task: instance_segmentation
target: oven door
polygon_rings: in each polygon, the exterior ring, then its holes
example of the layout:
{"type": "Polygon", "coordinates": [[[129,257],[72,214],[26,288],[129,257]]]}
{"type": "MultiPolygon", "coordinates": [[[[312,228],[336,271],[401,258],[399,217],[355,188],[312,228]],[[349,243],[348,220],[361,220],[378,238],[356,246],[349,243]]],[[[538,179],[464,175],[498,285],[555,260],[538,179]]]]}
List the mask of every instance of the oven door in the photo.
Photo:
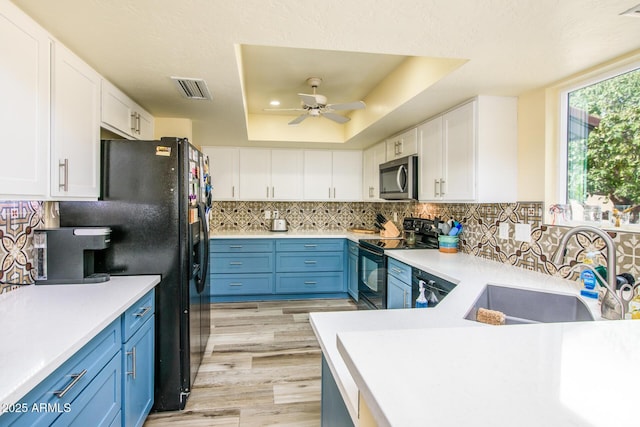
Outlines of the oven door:
{"type": "Polygon", "coordinates": [[[376,252],[359,245],[358,291],[359,295],[359,308],[366,309],[386,309],[386,278],[387,274],[386,267],[386,258],[383,253],[376,252]]]}

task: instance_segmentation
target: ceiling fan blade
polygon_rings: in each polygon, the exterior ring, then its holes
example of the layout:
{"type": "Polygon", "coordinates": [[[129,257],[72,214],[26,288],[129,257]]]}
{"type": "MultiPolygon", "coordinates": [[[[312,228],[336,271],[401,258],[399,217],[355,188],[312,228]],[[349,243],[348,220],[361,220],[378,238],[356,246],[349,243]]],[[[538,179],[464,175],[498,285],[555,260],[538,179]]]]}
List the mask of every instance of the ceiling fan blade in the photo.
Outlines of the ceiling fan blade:
{"type": "Polygon", "coordinates": [[[328,104],[327,107],[328,108],[332,110],[350,110],[363,109],[367,106],[366,105],[363,101],[358,101],[354,102],[337,104],[328,104]]]}
{"type": "Polygon", "coordinates": [[[326,103],[326,99],[324,96],[316,94],[306,94],[298,93],[298,95],[301,99],[304,104],[304,105],[312,107],[319,105],[323,105],[326,103]]]}
{"type": "Polygon", "coordinates": [[[279,112],[298,111],[306,111],[305,109],[299,108],[266,108],[262,110],[264,111],[275,112],[279,112]]]}
{"type": "Polygon", "coordinates": [[[350,120],[350,118],[337,114],[329,112],[327,112],[322,114],[323,116],[324,117],[329,119],[340,124],[344,124],[350,120]]]}
{"type": "Polygon", "coordinates": [[[288,122],[288,125],[296,125],[300,123],[308,117],[308,115],[307,114],[303,114],[288,122]]]}

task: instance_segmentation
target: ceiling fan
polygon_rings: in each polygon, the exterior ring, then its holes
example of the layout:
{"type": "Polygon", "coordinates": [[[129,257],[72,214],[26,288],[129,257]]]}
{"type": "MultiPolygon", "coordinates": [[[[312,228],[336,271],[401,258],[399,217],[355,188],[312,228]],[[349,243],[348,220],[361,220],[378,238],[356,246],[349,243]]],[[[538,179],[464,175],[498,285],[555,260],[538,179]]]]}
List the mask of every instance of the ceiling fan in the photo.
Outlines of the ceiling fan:
{"type": "Polygon", "coordinates": [[[358,101],[346,103],[334,104],[327,104],[327,98],[323,95],[316,93],[316,89],[321,83],[323,79],[316,77],[310,77],[305,81],[313,88],[313,94],[306,94],[298,93],[302,104],[301,108],[289,109],[265,109],[265,111],[302,111],[303,113],[288,123],[290,125],[296,125],[300,123],[308,117],[324,117],[340,124],[348,122],[350,118],[334,113],[334,111],[349,110],[364,109],[366,105],[363,101],[358,101]]]}

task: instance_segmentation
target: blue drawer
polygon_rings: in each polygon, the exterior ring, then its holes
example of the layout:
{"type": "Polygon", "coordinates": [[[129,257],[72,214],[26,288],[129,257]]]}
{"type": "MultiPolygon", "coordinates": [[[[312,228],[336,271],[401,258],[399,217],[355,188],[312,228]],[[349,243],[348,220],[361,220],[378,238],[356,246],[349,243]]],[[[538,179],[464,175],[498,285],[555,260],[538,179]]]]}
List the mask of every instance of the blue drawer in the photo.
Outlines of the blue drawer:
{"type": "Polygon", "coordinates": [[[410,266],[391,258],[388,258],[387,272],[401,281],[407,284],[411,284],[411,275],[412,271],[410,266]]]}
{"type": "Polygon", "coordinates": [[[222,274],[211,275],[211,295],[248,295],[273,294],[273,274],[252,274],[244,275],[232,274],[226,275],[222,274]]]}
{"type": "Polygon", "coordinates": [[[344,252],[339,252],[300,253],[277,253],[276,260],[276,272],[302,272],[325,271],[342,271],[344,267],[344,252]]]}
{"type": "Polygon", "coordinates": [[[213,274],[236,273],[269,273],[273,271],[273,253],[256,253],[228,254],[217,253],[210,256],[210,272],[213,274]]]}
{"type": "Polygon", "coordinates": [[[343,251],[344,249],[345,239],[331,239],[282,239],[276,241],[276,251],[281,252],[312,252],[335,251],[343,251]]]}
{"type": "Polygon", "coordinates": [[[342,272],[326,272],[324,273],[311,274],[299,273],[282,273],[276,274],[276,293],[285,294],[320,293],[335,292],[346,292],[345,287],[344,277],[342,272]]]}
{"type": "Polygon", "coordinates": [[[144,323],[148,319],[155,313],[155,294],[154,290],[152,290],[127,309],[123,315],[122,330],[122,334],[123,342],[126,342],[144,323]]]}
{"type": "Polygon", "coordinates": [[[272,252],[274,248],[274,241],[271,239],[210,239],[210,252],[215,253],[228,253],[241,252],[245,253],[250,252],[272,252]]]}

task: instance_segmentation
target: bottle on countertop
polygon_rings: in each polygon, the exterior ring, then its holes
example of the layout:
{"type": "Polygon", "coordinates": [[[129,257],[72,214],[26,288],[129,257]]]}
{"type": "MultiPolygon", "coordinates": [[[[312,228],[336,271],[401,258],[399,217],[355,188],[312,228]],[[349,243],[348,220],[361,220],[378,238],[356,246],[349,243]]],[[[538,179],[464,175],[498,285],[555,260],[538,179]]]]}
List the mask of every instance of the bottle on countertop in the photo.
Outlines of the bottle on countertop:
{"type": "Polygon", "coordinates": [[[418,308],[427,308],[428,306],[428,302],[425,296],[425,289],[424,287],[425,283],[422,279],[419,282],[419,295],[417,299],[416,298],[416,303],[415,307],[418,308]]]}
{"type": "Polygon", "coordinates": [[[581,295],[585,297],[594,299],[598,299],[599,294],[596,288],[597,281],[596,276],[593,270],[595,268],[594,263],[595,257],[597,254],[597,252],[590,252],[587,253],[583,262],[586,265],[590,266],[590,268],[585,268],[580,274],[580,281],[582,282],[583,288],[580,292],[581,295]]]}

